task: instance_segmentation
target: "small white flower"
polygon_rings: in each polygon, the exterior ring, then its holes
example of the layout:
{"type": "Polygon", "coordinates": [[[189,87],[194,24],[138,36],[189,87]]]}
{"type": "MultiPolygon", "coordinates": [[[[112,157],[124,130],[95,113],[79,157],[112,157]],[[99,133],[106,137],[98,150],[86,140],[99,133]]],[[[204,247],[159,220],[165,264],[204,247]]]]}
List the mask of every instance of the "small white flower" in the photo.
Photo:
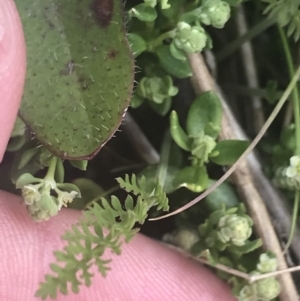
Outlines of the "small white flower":
{"type": "Polygon", "coordinates": [[[58,193],[58,198],[57,198],[59,202],[61,205],[62,206],[67,206],[68,203],[71,203],[78,194],[78,192],[74,191],[69,192],[61,191],[59,192],[58,193]]]}
{"type": "Polygon", "coordinates": [[[22,189],[22,194],[24,201],[26,205],[31,205],[35,202],[39,201],[41,197],[41,195],[38,189],[40,185],[36,185],[28,184],[30,185],[25,185],[22,189]]]}
{"type": "Polygon", "coordinates": [[[290,165],[286,170],[286,176],[289,178],[291,178],[297,182],[300,183],[300,156],[294,156],[290,158],[290,165]]]}

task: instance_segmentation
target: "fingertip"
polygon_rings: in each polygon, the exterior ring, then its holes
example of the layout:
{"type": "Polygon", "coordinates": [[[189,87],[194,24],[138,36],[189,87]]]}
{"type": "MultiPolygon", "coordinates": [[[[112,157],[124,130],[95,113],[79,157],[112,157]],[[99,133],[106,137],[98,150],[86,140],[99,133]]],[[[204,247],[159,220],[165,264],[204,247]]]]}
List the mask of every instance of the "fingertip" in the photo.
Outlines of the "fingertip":
{"type": "MultiPolygon", "coordinates": [[[[89,288],[82,286],[79,294],[70,293],[66,296],[59,295],[56,301],[109,301],[113,300],[128,301],[160,301],[167,300],[190,301],[234,301],[229,288],[208,270],[195,262],[184,257],[180,254],[151,239],[138,234],[129,244],[123,244],[121,257],[108,252],[104,255],[114,259],[110,264],[111,270],[105,278],[100,275],[95,267],[92,271],[95,275],[89,288]]],[[[32,301],[39,282],[44,280],[45,273],[50,273],[49,264],[54,261],[53,250],[61,249],[63,245],[60,237],[72,224],[77,222],[80,216],[79,211],[65,210],[48,222],[37,224],[31,221],[28,217],[25,209],[20,203],[20,199],[7,193],[0,192],[0,231],[2,235],[0,242],[0,249],[2,253],[2,263],[0,267],[0,296],[5,297],[5,300],[15,300],[32,301]]]]}
{"type": "Polygon", "coordinates": [[[20,19],[13,0],[6,0],[1,1],[0,10],[0,162],[2,161],[3,155],[13,127],[22,95],[25,76],[26,63],[25,52],[25,43],[20,19]]]}

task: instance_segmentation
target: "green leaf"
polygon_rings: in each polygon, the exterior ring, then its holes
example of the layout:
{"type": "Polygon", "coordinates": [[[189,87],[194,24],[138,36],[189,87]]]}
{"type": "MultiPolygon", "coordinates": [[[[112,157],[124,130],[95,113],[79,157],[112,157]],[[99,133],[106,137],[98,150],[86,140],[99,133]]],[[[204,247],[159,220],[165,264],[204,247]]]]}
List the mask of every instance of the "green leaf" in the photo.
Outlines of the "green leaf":
{"type": "MultiPolygon", "coordinates": [[[[239,204],[239,200],[236,193],[235,192],[231,185],[225,182],[224,182],[213,191],[205,198],[205,202],[211,211],[213,211],[221,209],[225,206],[227,208],[235,207],[239,204]]],[[[212,180],[209,180],[208,187],[212,186],[216,181],[212,180]]]]}
{"type": "Polygon", "coordinates": [[[162,116],[165,116],[169,111],[171,107],[172,103],[172,99],[171,98],[167,98],[161,103],[156,103],[153,101],[149,101],[150,106],[159,114],[162,116]]]}
{"type": "Polygon", "coordinates": [[[85,178],[79,178],[72,182],[72,183],[78,187],[81,193],[81,198],[75,198],[72,203],[69,204],[68,207],[75,209],[83,210],[86,205],[93,200],[98,197],[99,198],[104,195],[105,192],[104,189],[97,184],[93,181],[89,179],[85,178]]]}
{"type": "Polygon", "coordinates": [[[13,152],[20,150],[25,143],[26,143],[26,139],[25,135],[21,136],[17,136],[13,137],[10,139],[6,149],[6,151],[13,152]]]}
{"type": "MultiPolygon", "coordinates": [[[[159,174],[159,165],[150,165],[140,173],[147,179],[146,184],[146,190],[149,191],[153,190],[157,182],[157,181],[159,174]]],[[[164,191],[168,194],[173,192],[178,188],[174,186],[173,182],[175,177],[178,173],[179,172],[179,168],[171,166],[167,166],[166,171],[166,179],[163,186],[164,191]]]]}
{"type": "Polygon", "coordinates": [[[172,2],[171,6],[167,9],[162,9],[161,12],[164,16],[172,21],[177,19],[178,17],[181,13],[180,11],[181,11],[183,4],[187,1],[185,0],[175,0],[177,1],[172,1],[172,2]]]}
{"type": "Polygon", "coordinates": [[[245,245],[241,246],[237,246],[233,245],[227,248],[227,249],[229,252],[240,256],[241,255],[252,252],[253,251],[257,249],[262,246],[262,240],[260,239],[256,239],[258,240],[250,241],[246,241],[245,245]]]}
{"type": "Polygon", "coordinates": [[[185,61],[183,62],[187,61],[186,53],[182,50],[177,48],[174,43],[175,42],[172,42],[169,47],[170,54],[176,59],[180,61],[185,61]]]}
{"type": "Polygon", "coordinates": [[[87,170],[88,160],[71,160],[69,161],[72,166],[83,171],[86,171],[87,170]]]}
{"type": "Polygon", "coordinates": [[[17,168],[20,169],[24,168],[30,161],[34,159],[35,156],[39,153],[40,149],[36,148],[31,148],[31,143],[29,143],[24,145],[24,149],[21,153],[20,157],[18,159],[18,163],[17,168]]]}
{"type": "Polygon", "coordinates": [[[131,46],[131,49],[135,58],[137,57],[143,52],[147,49],[147,44],[145,40],[139,35],[134,33],[131,33],[127,35],[128,39],[128,40],[131,46]]]}
{"type": "Polygon", "coordinates": [[[79,189],[75,184],[69,183],[57,183],[57,188],[58,188],[64,191],[69,192],[74,191],[78,193],[78,196],[76,197],[81,197],[81,193],[79,189]]]}
{"type": "Polygon", "coordinates": [[[202,130],[207,135],[216,138],[219,133],[221,125],[222,113],[222,107],[219,98],[215,92],[210,91],[203,93],[194,101],[189,110],[187,120],[187,132],[189,136],[196,137],[202,130]]]}
{"type": "Polygon", "coordinates": [[[282,146],[283,146],[294,153],[296,149],[296,141],[295,128],[295,124],[292,124],[287,127],[284,127],[281,132],[280,137],[280,142],[282,146]]]}
{"type": "Polygon", "coordinates": [[[129,11],[129,15],[132,17],[136,17],[137,18],[141,21],[146,22],[154,22],[157,17],[157,13],[155,9],[155,8],[152,7],[147,5],[144,3],[137,5],[134,7],[129,11]]]}
{"type": "Polygon", "coordinates": [[[36,178],[30,174],[28,173],[24,173],[26,174],[21,175],[16,182],[16,188],[19,189],[29,184],[42,182],[42,180],[38,178],[36,178]]]}
{"type": "Polygon", "coordinates": [[[231,6],[236,6],[240,4],[243,0],[224,0],[222,1],[226,2],[231,6]]]}
{"type": "Polygon", "coordinates": [[[131,104],[132,108],[137,108],[143,104],[144,100],[144,98],[140,96],[136,93],[135,93],[132,98],[131,100],[131,104]]]}
{"type": "Polygon", "coordinates": [[[123,4],[118,0],[97,0],[91,1],[71,0],[65,1],[53,0],[49,1],[37,0],[15,0],[20,15],[25,35],[27,50],[27,71],[25,89],[20,109],[21,117],[36,135],[39,141],[56,155],[67,159],[76,158],[88,159],[92,158],[114,133],[121,122],[130,100],[133,84],[134,70],[133,57],[127,42],[122,9],[123,4]]]}
{"type": "Polygon", "coordinates": [[[220,153],[216,156],[210,158],[211,161],[219,165],[231,165],[235,163],[238,158],[242,155],[249,145],[249,141],[237,140],[222,140],[217,143],[217,144],[214,150],[214,153],[220,153]]]}
{"type": "Polygon", "coordinates": [[[185,187],[190,190],[194,192],[200,192],[206,189],[207,188],[208,180],[208,175],[205,166],[188,166],[178,172],[172,184],[176,187],[185,187]]]}
{"type": "Polygon", "coordinates": [[[179,78],[186,78],[192,76],[192,71],[188,61],[186,60],[181,60],[177,59],[171,54],[169,46],[164,45],[164,46],[159,47],[156,52],[160,62],[161,67],[168,73],[173,76],[179,78]]]}
{"type": "Polygon", "coordinates": [[[176,112],[177,111],[172,111],[170,117],[170,129],[172,137],[177,144],[179,146],[183,149],[187,151],[190,151],[191,149],[191,142],[189,138],[185,132],[182,128],[179,123],[178,116],[176,112]]]}

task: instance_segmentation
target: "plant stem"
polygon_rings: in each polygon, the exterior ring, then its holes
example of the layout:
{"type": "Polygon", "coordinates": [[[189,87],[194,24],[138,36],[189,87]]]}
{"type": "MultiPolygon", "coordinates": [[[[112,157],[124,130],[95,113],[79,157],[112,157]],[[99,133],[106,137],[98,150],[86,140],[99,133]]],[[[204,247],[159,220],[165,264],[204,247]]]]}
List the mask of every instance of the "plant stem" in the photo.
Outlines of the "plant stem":
{"type": "Polygon", "coordinates": [[[152,52],[155,48],[161,45],[165,39],[169,38],[173,38],[175,34],[175,30],[171,30],[171,31],[166,32],[162,34],[153,41],[148,43],[148,45],[147,50],[152,52]]]}
{"type": "MultiPolygon", "coordinates": [[[[296,146],[295,155],[300,155],[300,111],[299,96],[299,92],[297,86],[295,86],[292,91],[292,95],[294,111],[295,133],[296,146]]],[[[291,227],[288,240],[284,250],[284,254],[290,246],[293,239],[298,218],[299,204],[300,191],[298,189],[295,191],[294,202],[293,213],[291,227]]],[[[289,73],[291,79],[295,74],[295,72],[291,53],[286,35],[282,28],[278,26],[279,33],[281,38],[288,67],[289,73]]]]}
{"type": "Polygon", "coordinates": [[[289,237],[287,243],[283,252],[284,253],[287,251],[291,244],[293,239],[297,223],[299,207],[300,193],[300,191],[298,190],[296,190],[294,198],[294,202],[292,220],[291,227],[289,237]]]}
{"type": "Polygon", "coordinates": [[[44,179],[48,186],[49,185],[53,190],[56,186],[56,183],[54,179],[57,163],[57,159],[59,159],[55,156],[54,155],[51,159],[49,167],[46,175],[44,179]]]}
{"type": "MultiPolygon", "coordinates": [[[[291,95],[293,100],[294,112],[295,125],[296,139],[296,146],[295,155],[300,155],[300,111],[299,96],[299,92],[297,86],[295,86],[292,91],[291,95]]],[[[292,58],[291,53],[286,35],[282,28],[278,26],[279,33],[281,38],[288,67],[290,77],[291,79],[295,75],[295,71],[292,58]]]]}
{"type": "Polygon", "coordinates": [[[160,160],[158,175],[158,180],[160,185],[161,185],[163,188],[166,181],[167,175],[167,168],[169,164],[169,160],[171,147],[172,142],[171,135],[169,130],[168,129],[164,137],[163,144],[161,149],[160,160]]]}

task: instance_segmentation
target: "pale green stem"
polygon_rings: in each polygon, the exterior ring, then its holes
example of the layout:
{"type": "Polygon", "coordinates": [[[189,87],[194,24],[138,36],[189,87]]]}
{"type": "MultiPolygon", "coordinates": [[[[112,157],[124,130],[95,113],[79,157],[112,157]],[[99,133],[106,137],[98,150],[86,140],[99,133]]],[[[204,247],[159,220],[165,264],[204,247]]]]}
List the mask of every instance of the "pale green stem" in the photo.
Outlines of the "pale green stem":
{"type": "MultiPolygon", "coordinates": [[[[295,132],[296,138],[296,146],[295,155],[300,155],[300,111],[299,98],[299,94],[297,86],[293,87],[292,95],[294,111],[295,132]]],[[[289,72],[290,78],[292,78],[295,74],[295,72],[292,58],[291,53],[286,35],[281,27],[278,26],[279,33],[281,38],[285,54],[289,72]]],[[[289,236],[287,244],[286,244],[284,252],[289,248],[293,238],[297,223],[298,218],[299,204],[299,197],[300,193],[299,190],[296,190],[295,193],[293,211],[292,222],[289,236]]]]}
{"type": "Polygon", "coordinates": [[[152,51],[157,47],[161,45],[165,39],[170,38],[174,38],[175,34],[175,30],[171,30],[171,31],[166,32],[162,34],[153,41],[148,43],[147,49],[148,51],[152,51]]]}
{"type": "Polygon", "coordinates": [[[284,253],[287,251],[291,244],[293,239],[297,223],[299,207],[300,193],[300,191],[298,190],[296,190],[294,198],[293,214],[292,219],[291,227],[289,237],[287,243],[283,252],[284,253]]]}
{"type": "Polygon", "coordinates": [[[167,169],[169,164],[169,160],[171,147],[172,141],[170,131],[168,130],[165,134],[161,151],[159,168],[158,177],[159,184],[160,184],[163,188],[166,181],[167,175],[167,169]]]}
{"type": "MultiPolygon", "coordinates": [[[[300,155],[300,111],[299,98],[299,94],[297,86],[295,86],[291,94],[293,100],[294,112],[295,127],[296,137],[296,146],[295,155],[300,155]]],[[[290,77],[291,79],[295,75],[295,71],[292,58],[291,53],[286,35],[281,27],[278,26],[278,28],[282,42],[287,63],[290,77]]]]}
{"type": "Polygon", "coordinates": [[[50,186],[52,190],[53,189],[56,187],[56,183],[54,179],[56,169],[57,161],[57,157],[55,156],[51,158],[50,164],[47,173],[44,179],[46,184],[46,186],[50,186]]]}

